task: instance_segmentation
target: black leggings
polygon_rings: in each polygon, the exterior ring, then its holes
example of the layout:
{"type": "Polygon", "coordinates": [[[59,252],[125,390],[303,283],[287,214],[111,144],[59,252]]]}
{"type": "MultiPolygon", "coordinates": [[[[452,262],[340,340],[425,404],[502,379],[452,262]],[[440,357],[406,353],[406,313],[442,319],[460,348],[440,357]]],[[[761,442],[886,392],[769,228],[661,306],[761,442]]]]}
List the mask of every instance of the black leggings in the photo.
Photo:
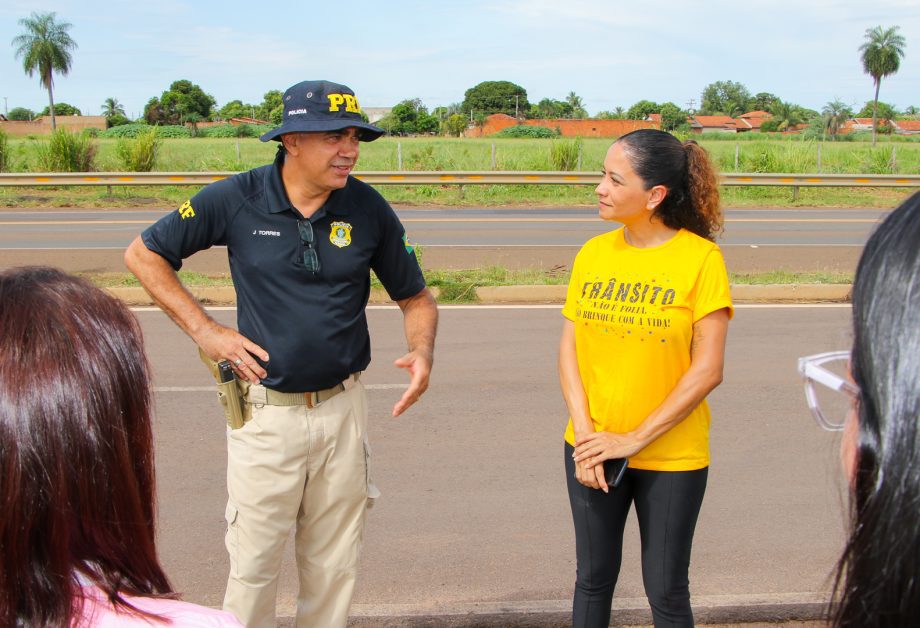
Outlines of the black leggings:
{"type": "Polygon", "coordinates": [[[573,624],[575,628],[609,626],[613,594],[621,565],[623,533],[630,506],[634,501],[640,530],[643,582],[652,611],[655,628],[693,626],[688,577],[692,540],[707,481],[708,469],[674,472],[627,469],[621,485],[608,493],[582,485],[574,477],[573,446],[565,443],[565,462],[568,489],[576,536],[577,571],[573,608],[573,624]]]}

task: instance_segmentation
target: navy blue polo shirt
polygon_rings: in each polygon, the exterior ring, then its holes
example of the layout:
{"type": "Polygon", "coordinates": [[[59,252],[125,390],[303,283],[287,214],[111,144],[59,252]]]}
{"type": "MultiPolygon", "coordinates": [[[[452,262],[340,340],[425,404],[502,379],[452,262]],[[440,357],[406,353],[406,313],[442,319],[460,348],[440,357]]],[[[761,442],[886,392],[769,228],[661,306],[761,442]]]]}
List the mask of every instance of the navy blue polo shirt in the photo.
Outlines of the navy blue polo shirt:
{"type": "Polygon", "coordinates": [[[371,353],[365,309],[370,291],[370,272],[372,268],[393,300],[415,296],[426,286],[414,252],[407,245],[404,228],[387,202],[370,186],[350,176],[344,188],[332,192],[325,204],[310,217],[321,270],[315,277],[304,265],[304,246],[297,224],[303,218],[290,203],[280,177],[283,156],[280,152],[274,163],[211,184],[142,233],[143,243],[179,270],[184,258],[215,245],[227,245],[230,269],[237,295],[239,332],[269,352],[270,360],[262,365],[269,373],[262,383],[269,388],[293,393],[326,389],[369,366],[371,353]]]}

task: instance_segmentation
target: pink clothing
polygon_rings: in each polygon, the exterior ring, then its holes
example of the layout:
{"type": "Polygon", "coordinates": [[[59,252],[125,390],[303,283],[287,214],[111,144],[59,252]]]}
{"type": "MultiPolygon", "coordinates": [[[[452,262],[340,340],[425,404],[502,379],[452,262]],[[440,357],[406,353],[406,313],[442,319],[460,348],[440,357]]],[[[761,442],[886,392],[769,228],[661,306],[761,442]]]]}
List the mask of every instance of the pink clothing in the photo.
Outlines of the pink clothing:
{"type": "Polygon", "coordinates": [[[158,615],[163,619],[157,620],[115,610],[100,590],[94,587],[83,586],[84,602],[81,615],[76,619],[73,628],[109,628],[167,626],[198,628],[242,627],[242,625],[231,613],[177,600],[143,597],[123,596],[125,600],[137,609],[158,615]]]}

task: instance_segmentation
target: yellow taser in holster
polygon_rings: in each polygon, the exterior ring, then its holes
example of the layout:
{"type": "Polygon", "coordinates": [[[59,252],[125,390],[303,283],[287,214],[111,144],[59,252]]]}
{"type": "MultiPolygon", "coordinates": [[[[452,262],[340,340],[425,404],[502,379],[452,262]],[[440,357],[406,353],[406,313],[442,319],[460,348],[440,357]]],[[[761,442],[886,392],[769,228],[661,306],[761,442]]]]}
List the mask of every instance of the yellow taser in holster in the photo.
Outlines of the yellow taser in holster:
{"type": "Polygon", "coordinates": [[[202,361],[208,368],[216,382],[217,394],[227,420],[227,425],[234,430],[242,427],[245,422],[244,403],[238,380],[229,361],[225,360],[217,362],[210,358],[199,347],[199,355],[202,361]]]}

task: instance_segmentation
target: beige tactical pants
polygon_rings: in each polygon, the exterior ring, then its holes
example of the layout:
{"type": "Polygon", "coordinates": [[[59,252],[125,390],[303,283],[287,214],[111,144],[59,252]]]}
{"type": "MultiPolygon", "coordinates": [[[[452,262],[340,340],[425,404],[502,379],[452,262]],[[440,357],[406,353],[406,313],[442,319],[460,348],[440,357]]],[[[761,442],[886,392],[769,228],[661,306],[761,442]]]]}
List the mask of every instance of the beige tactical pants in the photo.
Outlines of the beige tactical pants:
{"type": "Polygon", "coordinates": [[[228,491],[226,544],[230,559],[230,571],[223,609],[232,612],[248,627],[274,626],[277,585],[284,546],[292,527],[296,525],[295,548],[299,577],[297,627],[345,627],[353,591],[369,495],[366,392],[360,382],[313,408],[302,406],[274,406],[255,403],[264,387],[252,385],[248,394],[253,416],[242,428],[228,431],[228,491]]]}

